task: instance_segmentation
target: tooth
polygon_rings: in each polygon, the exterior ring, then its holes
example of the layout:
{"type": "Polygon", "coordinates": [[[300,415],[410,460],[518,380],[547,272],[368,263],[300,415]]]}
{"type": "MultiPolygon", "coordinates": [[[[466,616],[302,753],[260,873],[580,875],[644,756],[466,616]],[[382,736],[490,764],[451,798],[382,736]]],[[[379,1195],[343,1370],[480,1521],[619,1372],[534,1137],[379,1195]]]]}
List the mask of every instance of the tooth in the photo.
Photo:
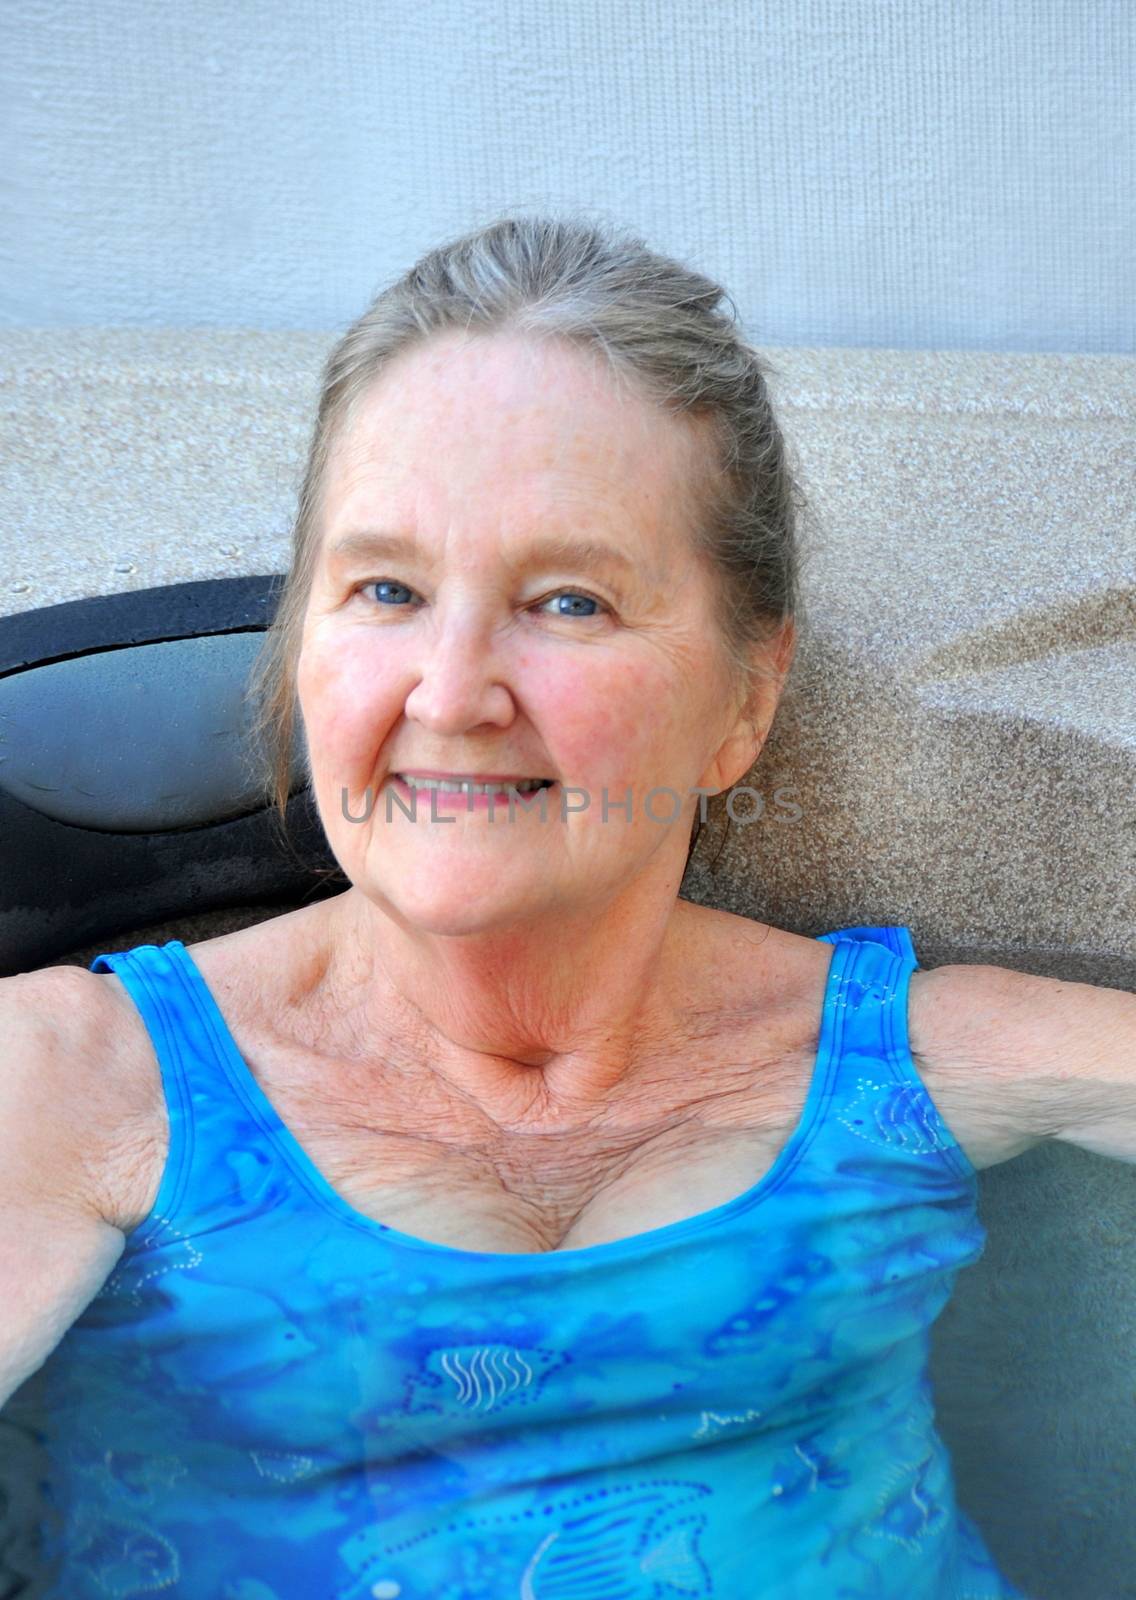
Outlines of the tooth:
{"type": "Polygon", "coordinates": [[[514,787],[520,793],[528,793],[537,792],[542,786],[543,780],[521,780],[514,783],[507,782],[491,784],[406,777],[405,775],[399,775],[413,788],[437,790],[443,792],[489,794],[504,796],[514,787]]]}

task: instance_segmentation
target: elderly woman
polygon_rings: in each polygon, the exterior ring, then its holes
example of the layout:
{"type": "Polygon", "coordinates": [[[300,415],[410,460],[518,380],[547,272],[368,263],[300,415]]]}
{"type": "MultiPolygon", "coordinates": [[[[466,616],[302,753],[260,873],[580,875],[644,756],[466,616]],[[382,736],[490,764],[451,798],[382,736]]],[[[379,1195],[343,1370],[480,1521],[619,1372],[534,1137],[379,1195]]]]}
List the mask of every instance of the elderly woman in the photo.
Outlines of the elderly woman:
{"type": "Polygon", "coordinates": [[[45,1538],[61,1597],[174,1593],[211,1600],[660,1600],[664,1597],[940,1600],[1018,1595],[957,1503],[927,1377],[928,1329],[982,1244],[974,1173],[1049,1137],[1136,1159],[1133,996],[983,966],[920,971],[905,928],[855,927],[808,938],[679,899],[690,835],[705,800],[737,788],[762,749],[790,668],[798,616],[798,496],[757,355],[722,312],[714,283],[614,232],[540,219],[497,223],[428,255],[348,329],[327,361],[286,586],[255,684],[283,810],[298,709],[312,793],[347,890],[244,930],[188,946],[175,939],[3,981],[4,1394],[44,1367],[54,1529],[45,1538]]]}

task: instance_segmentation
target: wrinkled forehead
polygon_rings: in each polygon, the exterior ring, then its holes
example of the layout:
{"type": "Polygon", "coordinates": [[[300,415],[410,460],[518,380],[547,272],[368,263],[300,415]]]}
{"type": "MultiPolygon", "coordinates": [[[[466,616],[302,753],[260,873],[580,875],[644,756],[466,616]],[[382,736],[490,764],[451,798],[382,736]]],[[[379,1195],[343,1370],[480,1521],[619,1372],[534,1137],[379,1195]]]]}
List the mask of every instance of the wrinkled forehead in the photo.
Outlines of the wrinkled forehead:
{"type": "Polygon", "coordinates": [[[432,342],[400,355],[355,401],[337,430],[322,488],[322,545],[351,527],[392,520],[445,526],[469,512],[487,514],[521,530],[561,518],[576,524],[581,516],[609,523],[631,541],[689,545],[689,536],[702,510],[706,482],[717,466],[716,438],[705,422],[669,412],[612,375],[599,355],[560,343],[542,348],[525,339],[432,342]]]}

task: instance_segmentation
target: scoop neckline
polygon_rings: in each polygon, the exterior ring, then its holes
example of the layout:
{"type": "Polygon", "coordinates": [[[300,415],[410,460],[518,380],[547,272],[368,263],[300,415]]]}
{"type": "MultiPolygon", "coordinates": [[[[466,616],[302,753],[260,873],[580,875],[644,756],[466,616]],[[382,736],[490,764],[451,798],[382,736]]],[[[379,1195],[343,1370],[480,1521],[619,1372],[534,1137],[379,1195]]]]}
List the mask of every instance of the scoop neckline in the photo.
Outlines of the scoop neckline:
{"type": "Polygon", "coordinates": [[[203,975],[181,939],[168,941],[162,948],[180,963],[199,1008],[209,1022],[224,1070],[246,1106],[314,1200],[337,1217],[371,1235],[413,1250],[495,1267],[513,1264],[524,1270],[556,1270],[560,1264],[583,1265],[644,1253],[703,1231],[761,1203],[782,1184],[800,1159],[819,1127],[839,1055],[837,992],[847,962],[856,952],[850,941],[818,937],[816,942],[833,946],[825,982],[817,1051],[800,1117],[775,1159],[753,1186],[731,1199],[686,1218],[621,1238],[572,1249],[535,1252],[498,1252],[467,1250],[416,1236],[379,1221],[358,1210],[331,1185],[281,1117],[244,1058],[203,975]]]}

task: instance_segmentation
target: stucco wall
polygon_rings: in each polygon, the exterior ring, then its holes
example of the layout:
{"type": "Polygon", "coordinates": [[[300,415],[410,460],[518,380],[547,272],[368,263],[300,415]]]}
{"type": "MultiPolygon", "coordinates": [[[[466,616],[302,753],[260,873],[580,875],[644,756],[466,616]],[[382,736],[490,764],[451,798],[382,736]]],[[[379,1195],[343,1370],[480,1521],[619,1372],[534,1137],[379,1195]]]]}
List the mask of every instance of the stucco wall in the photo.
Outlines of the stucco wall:
{"type": "Polygon", "coordinates": [[[689,258],[727,283],[758,344],[1124,353],[1136,350],[1136,10],[1129,0],[566,0],[553,5],[521,0],[182,0],[175,6],[132,0],[7,0],[0,23],[0,99],[7,107],[0,179],[0,326],[107,324],[328,329],[352,319],[378,287],[431,245],[507,209],[580,208],[643,229],[656,247],[689,258]]]}

